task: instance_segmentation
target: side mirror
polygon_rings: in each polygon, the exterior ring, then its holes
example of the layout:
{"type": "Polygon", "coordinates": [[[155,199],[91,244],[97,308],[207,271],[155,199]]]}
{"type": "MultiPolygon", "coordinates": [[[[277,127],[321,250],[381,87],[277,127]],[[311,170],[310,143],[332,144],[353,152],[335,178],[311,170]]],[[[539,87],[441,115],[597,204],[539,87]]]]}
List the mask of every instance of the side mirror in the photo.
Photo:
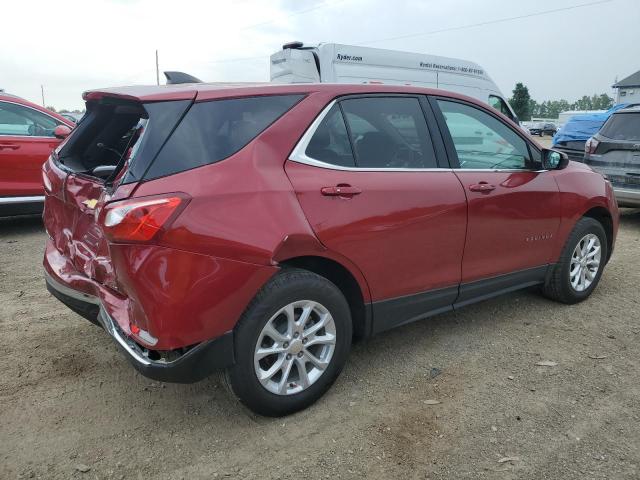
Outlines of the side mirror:
{"type": "Polygon", "coordinates": [[[543,149],[542,154],[543,168],[547,170],[560,170],[566,168],[568,165],[569,161],[568,157],[566,153],[555,150],[549,149],[543,149]]]}
{"type": "Polygon", "coordinates": [[[54,136],[59,139],[63,139],[67,137],[71,132],[71,130],[68,126],[64,125],[59,125],[54,129],[53,134],[54,136]]]}

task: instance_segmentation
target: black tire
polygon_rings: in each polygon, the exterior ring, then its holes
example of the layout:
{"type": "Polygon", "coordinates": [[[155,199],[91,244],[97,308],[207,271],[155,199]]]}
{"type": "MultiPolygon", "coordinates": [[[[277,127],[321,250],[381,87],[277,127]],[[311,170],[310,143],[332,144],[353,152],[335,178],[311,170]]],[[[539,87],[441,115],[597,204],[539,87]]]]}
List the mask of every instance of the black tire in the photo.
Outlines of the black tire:
{"type": "Polygon", "coordinates": [[[568,304],[574,304],[582,301],[589,297],[598,284],[608,258],[608,246],[606,234],[602,224],[593,218],[583,217],[576,224],[573,230],[569,236],[559,259],[543,288],[544,295],[553,300],[568,304]],[[578,242],[588,234],[593,234],[597,236],[600,242],[601,248],[601,258],[599,268],[592,283],[583,291],[578,291],[573,288],[570,281],[570,267],[572,254],[578,242]]]}
{"type": "Polygon", "coordinates": [[[225,379],[230,390],[243,404],[256,413],[267,416],[281,416],[290,414],[305,408],[317,401],[330,387],[339,375],[349,354],[352,338],[352,325],[350,311],[347,301],[339,289],[327,279],[309,271],[293,269],[284,269],[273,277],[257,294],[245,311],[235,330],[235,364],[226,370],[225,379]],[[267,390],[258,380],[254,366],[254,353],[258,337],[268,320],[282,308],[290,303],[302,300],[311,300],[322,304],[332,315],[336,330],[336,338],[335,349],[328,365],[320,377],[302,392],[287,395],[278,395],[267,390]]]}

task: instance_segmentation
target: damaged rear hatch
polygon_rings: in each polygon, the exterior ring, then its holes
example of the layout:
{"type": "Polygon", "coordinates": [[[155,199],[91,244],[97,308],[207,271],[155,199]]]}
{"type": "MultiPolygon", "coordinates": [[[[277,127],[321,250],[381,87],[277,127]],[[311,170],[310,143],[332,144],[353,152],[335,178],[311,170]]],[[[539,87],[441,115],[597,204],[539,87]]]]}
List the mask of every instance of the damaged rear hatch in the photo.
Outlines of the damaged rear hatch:
{"type": "MultiPolygon", "coordinates": [[[[129,198],[171,132],[192,103],[196,92],[184,90],[178,95],[179,99],[159,101],[145,101],[134,96],[109,92],[90,92],[85,95],[87,114],[63,144],[54,151],[42,170],[46,196],[44,218],[45,227],[51,240],[46,252],[50,263],[56,266],[56,275],[65,275],[68,282],[81,281],[84,277],[114,290],[118,289],[106,239],[99,221],[102,207],[109,202],[129,198]]],[[[86,285],[75,285],[80,289],[86,292],[86,285]]]]}

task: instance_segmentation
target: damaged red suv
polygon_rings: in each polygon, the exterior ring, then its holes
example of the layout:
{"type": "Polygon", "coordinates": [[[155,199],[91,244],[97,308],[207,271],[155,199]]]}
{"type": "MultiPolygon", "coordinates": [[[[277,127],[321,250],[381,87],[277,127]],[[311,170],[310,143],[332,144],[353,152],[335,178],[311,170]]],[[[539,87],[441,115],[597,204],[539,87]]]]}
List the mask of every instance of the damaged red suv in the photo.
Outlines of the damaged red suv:
{"type": "Polygon", "coordinates": [[[221,368],[233,393],[252,410],[265,415],[284,415],[312,404],[331,386],[345,364],[353,338],[364,338],[403,324],[511,291],[539,284],[544,295],[566,304],[582,301],[593,292],[612,253],[618,226],[618,211],[611,186],[601,175],[555,151],[543,149],[502,114],[470,98],[443,91],[380,85],[290,85],[218,86],[197,84],[109,89],[85,93],[87,116],[43,166],[46,195],[44,218],[48,234],[44,262],[48,290],[70,308],[106,330],[136,369],[146,376],[163,381],[194,382],[221,368]]]}

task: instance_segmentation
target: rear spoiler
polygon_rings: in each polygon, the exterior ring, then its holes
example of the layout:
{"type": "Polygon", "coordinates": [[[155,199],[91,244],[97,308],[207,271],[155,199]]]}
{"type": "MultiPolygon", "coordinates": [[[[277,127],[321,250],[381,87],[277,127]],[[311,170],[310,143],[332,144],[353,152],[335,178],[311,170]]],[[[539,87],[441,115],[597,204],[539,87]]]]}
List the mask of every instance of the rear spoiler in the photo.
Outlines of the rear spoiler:
{"type": "Polygon", "coordinates": [[[165,71],[164,74],[167,80],[167,84],[173,84],[196,83],[203,83],[203,81],[193,76],[183,72],[175,71],[165,71]]]}

